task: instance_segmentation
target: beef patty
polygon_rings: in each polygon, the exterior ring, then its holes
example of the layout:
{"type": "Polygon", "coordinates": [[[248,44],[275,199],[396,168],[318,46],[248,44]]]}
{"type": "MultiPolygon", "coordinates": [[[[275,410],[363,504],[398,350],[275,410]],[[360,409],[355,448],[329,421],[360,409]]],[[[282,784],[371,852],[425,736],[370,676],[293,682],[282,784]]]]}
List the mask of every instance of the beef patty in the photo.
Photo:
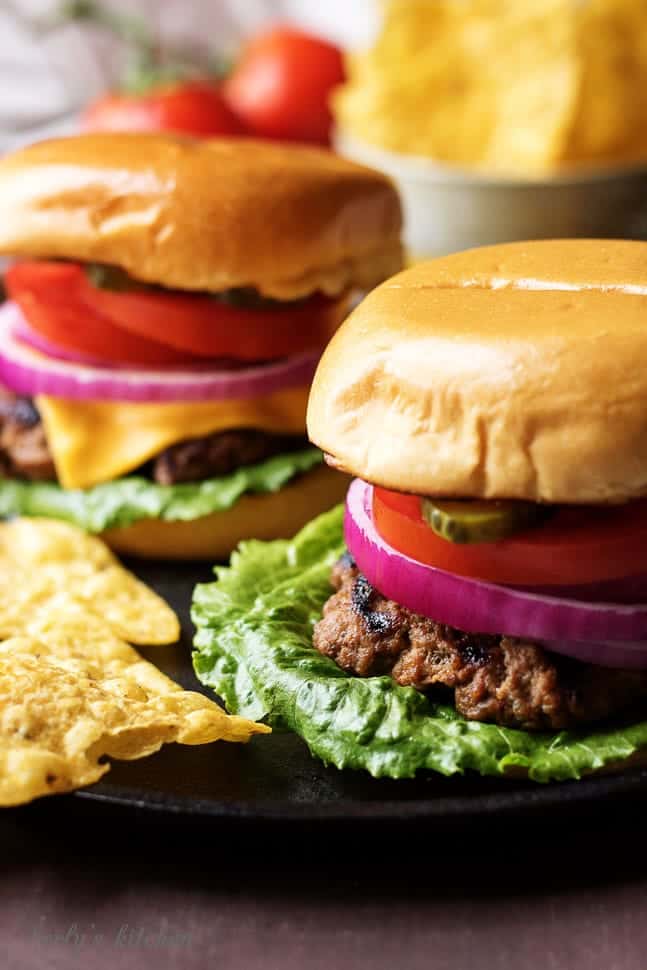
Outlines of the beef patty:
{"type": "Polygon", "coordinates": [[[19,397],[0,388],[0,475],[24,478],[30,480],[56,480],[56,473],[38,410],[30,399],[19,397]]]}
{"type": "Polygon", "coordinates": [[[390,675],[397,683],[425,691],[444,687],[453,690],[456,710],[466,718],[530,730],[558,730],[603,719],[647,697],[647,672],[604,668],[555,655],[534,643],[502,636],[468,634],[416,614],[379,594],[359,571],[348,554],[335,565],[330,582],[337,591],[330,597],[314,630],[313,645],[345,670],[361,676],[390,675]]]}
{"type": "Polygon", "coordinates": [[[152,476],[159,484],[173,484],[181,482],[193,482],[228,474],[238,468],[260,462],[277,454],[296,450],[307,446],[306,438],[299,436],[274,434],[254,429],[236,429],[178,443],[166,449],[153,460],[152,476]]]}
{"type": "MultiPolygon", "coordinates": [[[[157,483],[168,485],[184,482],[194,482],[228,474],[238,468],[257,463],[275,455],[306,447],[306,438],[295,435],[277,435],[254,429],[236,429],[185,441],[172,445],[156,456],[145,470],[157,483]]],[[[0,389],[0,475],[31,480],[56,480],[56,472],[38,410],[31,400],[0,389]]]]}

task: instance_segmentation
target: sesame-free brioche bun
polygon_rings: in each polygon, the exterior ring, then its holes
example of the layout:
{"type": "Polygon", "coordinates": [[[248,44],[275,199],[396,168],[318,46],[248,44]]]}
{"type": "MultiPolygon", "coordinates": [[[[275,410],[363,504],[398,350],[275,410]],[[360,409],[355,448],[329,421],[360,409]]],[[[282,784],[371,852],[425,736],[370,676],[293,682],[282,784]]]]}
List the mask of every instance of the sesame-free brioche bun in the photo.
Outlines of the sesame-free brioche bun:
{"type": "Polygon", "coordinates": [[[344,499],[349,483],[348,477],[325,466],[319,466],[293,480],[275,493],[242,496],[230,509],[189,521],[162,521],[158,519],[143,519],[129,526],[112,529],[103,533],[101,537],[118,553],[144,558],[185,560],[206,559],[216,561],[226,559],[241,540],[251,538],[266,540],[290,538],[312,518],[329,509],[344,499]]]}
{"type": "Polygon", "coordinates": [[[386,176],[340,158],[325,150],[237,138],[198,140],[165,134],[101,133],[40,142],[0,160],[0,254],[97,262],[119,266],[137,280],[179,289],[215,292],[237,287],[253,287],[269,297],[289,300],[320,290],[333,296],[352,286],[367,290],[400,268],[402,261],[400,241],[401,213],[397,193],[386,176]]]}
{"type": "Polygon", "coordinates": [[[441,496],[523,499],[559,503],[620,502],[647,495],[647,242],[562,240],[508,244],[478,249],[416,265],[379,286],[356,309],[333,338],[317,369],[308,406],[308,429],[311,440],[329,454],[334,465],[378,485],[405,492],[441,496]]]}

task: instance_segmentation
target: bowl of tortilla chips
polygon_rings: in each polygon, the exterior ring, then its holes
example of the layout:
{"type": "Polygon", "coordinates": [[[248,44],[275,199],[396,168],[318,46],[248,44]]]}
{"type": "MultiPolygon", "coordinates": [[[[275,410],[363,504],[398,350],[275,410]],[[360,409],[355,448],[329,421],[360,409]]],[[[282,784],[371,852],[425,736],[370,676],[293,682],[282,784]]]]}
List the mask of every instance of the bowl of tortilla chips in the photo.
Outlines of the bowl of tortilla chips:
{"type": "Polygon", "coordinates": [[[572,236],[636,238],[647,234],[647,5],[641,0],[544,0],[521,0],[504,6],[487,0],[410,0],[406,5],[393,0],[385,5],[381,30],[370,49],[348,55],[347,82],[333,94],[337,148],[342,154],[387,172],[396,182],[404,203],[407,245],[413,256],[432,255],[507,240],[572,236]]]}

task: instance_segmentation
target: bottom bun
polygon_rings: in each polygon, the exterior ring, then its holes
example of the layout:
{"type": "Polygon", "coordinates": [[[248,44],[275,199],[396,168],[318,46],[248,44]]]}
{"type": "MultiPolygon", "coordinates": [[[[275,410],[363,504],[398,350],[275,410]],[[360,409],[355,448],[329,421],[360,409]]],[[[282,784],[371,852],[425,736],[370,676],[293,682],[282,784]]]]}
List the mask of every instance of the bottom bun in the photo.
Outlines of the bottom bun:
{"type": "Polygon", "coordinates": [[[225,560],[242,539],[252,538],[263,540],[290,538],[308,521],[344,499],[350,481],[348,477],[325,466],[320,466],[295,479],[277,492],[259,495],[243,495],[231,509],[188,521],[168,522],[156,519],[144,519],[130,525],[105,531],[101,536],[113,549],[121,554],[145,558],[187,560],[198,559],[225,560]]]}

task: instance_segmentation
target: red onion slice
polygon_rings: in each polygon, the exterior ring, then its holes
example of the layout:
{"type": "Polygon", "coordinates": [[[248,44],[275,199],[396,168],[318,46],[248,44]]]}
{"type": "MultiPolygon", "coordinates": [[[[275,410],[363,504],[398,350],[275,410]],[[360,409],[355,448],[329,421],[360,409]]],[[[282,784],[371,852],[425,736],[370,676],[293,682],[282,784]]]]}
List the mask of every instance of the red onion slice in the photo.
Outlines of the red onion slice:
{"type": "Polygon", "coordinates": [[[59,359],[101,368],[116,367],[116,363],[108,363],[90,355],[79,352],[74,352],[56,344],[41,335],[31,327],[27,323],[16,304],[9,302],[0,309],[0,319],[9,319],[9,331],[15,340],[32,348],[40,353],[55,359],[59,359]]]}
{"type": "MultiPolygon", "coordinates": [[[[110,361],[65,348],[44,337],[29,325],[16,304],[10,302],[0,307],[0,321],[6,316],[10,321],[10,332],[17,341],[51,358],[65,360],[97,367],[103,369],[128,370],[135,366],[139,370],[147,372],[159,372],[159,366],[148,364],[135,365],[121,362],[110,361]]],[[[239,371],[251,367],[250,362],[237,361],[227,358],[197,358],[179,367],[165,366],[163,371],[180,369],[184,372],[196,373],[212,372],[218,370],[239,371]]]]}
{"type": "Polygon", "coordinates": [[[541,596],[590,602],[604,602],[618,604],[647,604],[647,575],[639,574],[633,576],[604,580],[598,582],[573,585],[535,586],[511,586],[511,588],[541,596]]]}
{"type": "Polygon", "coordinates": [[[586,641],[586,642],[562,640],[552,641],[536,641],[548,651],[572,658],[584,662],[610,668],[631,669],[647,669],[647,643],[641,642],[586,641]]]}
{"type": "Polygon", "coordinates": [[[307,385],[311,382],[321,351],[308,351],[275,363],[233,370],[199,367],[157,370],[137,367],[105,368],[93,364],[52,358],[20,342],[12,332],[14,321],[10,306],[0,309],[0,381],[16,393],[32,396],[40,394],[75,400],[108,400],[138,402],[197,402],[262,397],[284,389],[307,385]]]}
{"type": "Polygon", "coordinates": [[[582,644],[582,651],[593,652],[592,640],[605,643],[604,658],[597,661],[608,665],[612,644],[616,644],[623,664],[628,646],[637,653],[635,666],[647,666],[647,604],[628,606],[610,603],[585,602],[540,595],[458,576],[420,563],[396,550],[383,540],[374,525],[372,515],[372,486],[355,479],[348,492],[344,529],[348,548],[369,582],[385,596],[418,613],[466,632],[499,634],[541,641],[574,641],[582,644]]]}

